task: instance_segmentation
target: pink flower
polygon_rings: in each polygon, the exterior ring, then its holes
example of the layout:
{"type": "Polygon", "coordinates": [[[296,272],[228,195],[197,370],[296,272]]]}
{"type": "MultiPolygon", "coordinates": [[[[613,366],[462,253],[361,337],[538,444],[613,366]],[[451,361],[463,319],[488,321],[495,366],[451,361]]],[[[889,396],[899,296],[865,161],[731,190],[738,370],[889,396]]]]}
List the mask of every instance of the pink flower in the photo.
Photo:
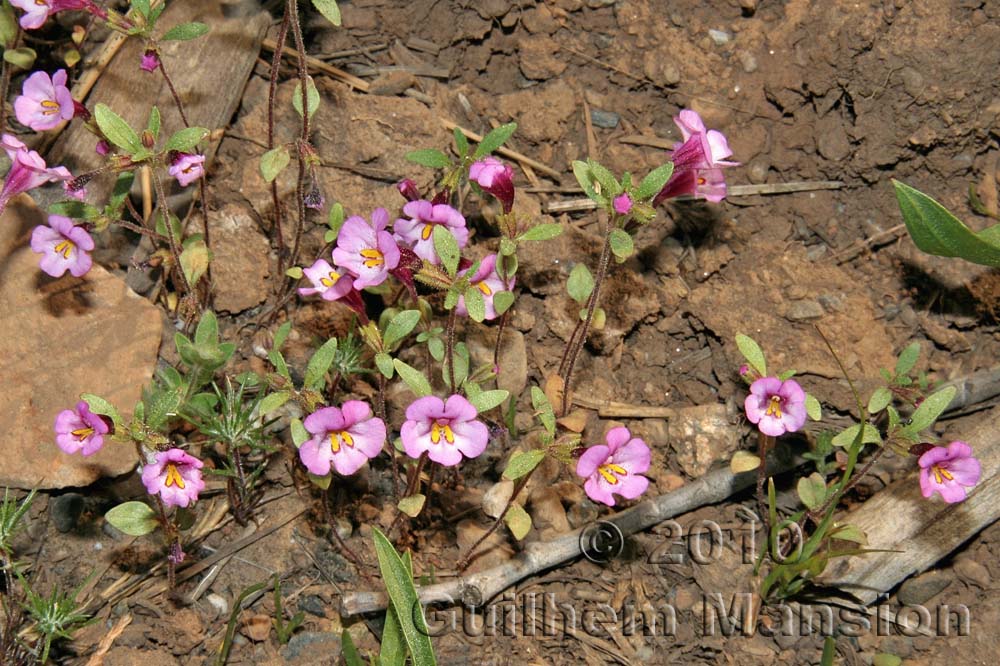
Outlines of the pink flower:
{"type": "Polygon", "coordinates": [[[163,452],[155,453],[154,462],[144,465],[141,475],[142,481],[149,494],[159,494],[164,504],[170,506],[186,507],[198,499],[198,495],[205,487],[201,471],[203,462],[176,447],[163,452]]]}
{"type": "MultiPolygon", "coordinates": [[[[509,285],[502,280],[496,269],[497,254],[490,254],[483,258],[477,271],[469,278],[470,286],[478,288],[483,295],[485,306],[485,320],[491,320],[498,317],[494,304],[495,294],[500,291],[511,291],[514,284],[513,278],[509,285]]],[[[456,313],[464,317],[468,314],[465,303],[464,295],[459,297],[456,307],[456,313]]],[[[458,272],[459,277],[464,275],[468,270],[458,272]]]]}
{"type": "Polygon", "coordinates": [[[25,80],[22,89],[22,95],[18,96],[14,103],[15,113],[18,121],[36,131],[43,131],[55,128],[63,121],[68,121],[74,117],[75,109],[74,101],[66,84],[68,75],[64,69],[60,69],[50,78],[46,72],[40,71],[34,73],[25,80]]]}
{"type": "Polygon", "coordinates": [[[15,195],[28,191],[48,182],[72,180],[72,174],[63,166],[48,168],[44,160],[37,152],[28,149],[26,145],[15,137],[4,133],[0,139],[0,145],[8,155],[12,162],[12,166],[6,177],[0,196],[0,214],[4,210],[9,200],[15,195]]]}
{"type": "Polygon", "coordinates": [[[88,404],[81,400],[73,410],[62,410],[55,419],[54,430],[56,434],[56,442],[60,449],[69,454],[81,453],[84,457],[96,453],[103,445],[104,437],[109,431],[109,427],[99,415],[90,412],[88,404]]]}
{"type": "Polygon", "coordinates": [[[169,174],[177,179],[181,186],[185,187],[203,176],[205,156],[201,154],[177,153],[177,154],[168,170],[169,174]]]}
{"type": "Polygon", "coordinates": [[[725,135],[715,130],[706,130],[703,121],[695,111],[685,109],[674,119],[681,132],[683,141],[675,144],[672,157],[674,168],[671,178],[653,200],[654,206],[667,199],[683,195],[699,197],[715,203],[725,198],[727,191],[722,168],[739,165],[723,159],[732,155],[725,135]]]}
{"type": "Polygon", "coordinates": [[[505,213],[509,213],[513,205],[515,194],[513,179],[513,172],[510,166],[492,156],[488,156],[483,159],[474,163],[470,166],[469,179],[475,182],[485,191],[490,193],[500,201],[505,213]]]}
{"type": "Polygon", "coordinates": [[[974,486],[979,480],[981,475],[981,464],[973,455],[971,447],[965,441],[953,441],[946,447],[935,446],[920,456],[918,463],[920,467],[920,483],[922,494],[925,498],[930,498],[936,491],[946,503],[954,503],[963,501],[967,494],[966,488],[974,486]]]}
{"type": "Polygon", "coordinates": [[[406,411],[407,421],[402,425],[401,434],[404,450],[411,458],[419,458],[425,451],[431,460],[445,466],[455,466],[464,458],[475,458],[485,450],[489,439],[489,432],[486,425],[476,419],[478,413],[475,407],[463,396],[456,394],[449,397],[446,402],[435,396],[426,396],[417,399],[409,405],[406,411]]]}
{"type": "Polygon", "coordinates": [[[304,275],[313,283],[313,287],[298,288],[299,295],[306,296],[316,294],[320,294],[323,299],[329,301],[334,301],[343,297],[352,290],[352,280],[350,276],[339,272],[325,260],[319,259],[310,267],[303,269],[304,275]]]}
{"type": "Polygon", "coordinates": [[[98,155],[103,156],[108,155],[111,151],[111,146],[106,140],[102,139],[103,140],[99,140],[95,146],[95,151],[98,155]]]}
{"type": "Polygon", "coordinates": [[[745,409],[748,420],[756,425],[763,434],[776,437],[789,432],[795,432],[802,428],[806,420],[805,393],[799,384],[791,379],[783,381],[775,377],[763,377],[753,382],[750,387],[751,394],[745,399],[745,409]]]}
{"type": "Polygon", "coordinates": [[[614,198],[613,203],[613,207],[616,213],[620,215],[627,215],[632,209],[633,202],[630,196],[626,193],[623,193],[614,198]]]}
{"type": "Polygon", "coordinates": [[[41,270],[53,277],[60,277],[68,270],[75,277],[80,277],[86,274],[92,266],[92,260],[89,254],[94,248],[94,242],[90,235],[83,227],[75,226],[70,218],[53,214],[48,217],[48,226],[36,226],[33,231],[30,244],[33,252],[43,255],[39,263],[41,270]]]}
{"type": "Polygon", "coordinates": [[[576,474],[586,480],[584,487],[586,494],[593,500],[611,506],[615,506],[614,493],[626,499],[635,499],[645,492],[649,483],[648,479],[641,475],[649,469],[651,458],[649,448],[642,439],[632,437],[630,431],[623,426],[610,429],[606,435],[606,445],[598,445],[590,447],[582,454],[577,463],[576,474]]]}
{"type": "Polygon", "coordinates": [[[157,51],[153,49],[147,49],[141,57],[140,68],[145,71],[152,72],[158,68],[160,64],[160,60],[157,51]]]}
{"type": "Polygon", "coordinates": [[[352,475],[369,460],[379,456],[385,443],[387,431],[385,424],[381,419],[374,417],[370,407],[366,402],[352,400],[344,403],[341,408],[329,407],[319,409],[304,420],[305,429],[315,436],[302,444],[299,450],[300,459],[312,474],[322,476],[329,474],[332,466],[340,475],[352,475]]]}
{"type": "Polygon", "coordinates": [[[411,219],[397,219],[394,224],[394,231],[399,240],[411,246],[416,255],[433,264],[440,264],[433,242],[432,236],[435,225],[443,225],[453,234],[460,248],[464,248],[468,240],[468,231],[465,220],[459,211],[446,204],[434,204],[425,200],[411,201],[404,205],[403,212],[411,219]]]}
{"type": "Polygon", "coordinates": [[[344,221],[337,239],[337,246],[331,254],[335,264],[348,270],[357,276],[353,282],[354,289],[359,290],[369,286],[375,286],[384,282],[390,271],[398,266],[400,259],[400,251],[392,234],[385,230],[389,220],[389,214],[383,207],[373,211],[371,224],[359,216],[353,216],[344,221]]]}
{"type": "Polygon", "coordinates": [[[20,25],[24,30],[36,29],[42,26],[49,16],[58,12],[68,10],[84,10],[102,19],[107,19],[107,13],[90,0],[11,0],[11,5],[27,12],[20,18],[20,25]]]}

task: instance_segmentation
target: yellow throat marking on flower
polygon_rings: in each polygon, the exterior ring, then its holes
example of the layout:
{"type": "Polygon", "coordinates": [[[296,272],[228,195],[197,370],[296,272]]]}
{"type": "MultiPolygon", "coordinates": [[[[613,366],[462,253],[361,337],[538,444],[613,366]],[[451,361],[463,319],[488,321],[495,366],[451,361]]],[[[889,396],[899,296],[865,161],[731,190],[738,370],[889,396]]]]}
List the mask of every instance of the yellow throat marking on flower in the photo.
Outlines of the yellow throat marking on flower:
{"type": "Polygon", "coordinates": [[[164,484],[168,489],[171,485],[175,485],[181,490],[185,489],[185,483],[177,467],[172,464],[167,464],[166,469],[166,478],[164,484]]]}
{"type": "Polygon", "coordinates": [[[377,249],[366,249],[368,248],[360,250],[360,255],[365,259],[364,262],[365,267],[372,268],[383,265],[385,263],[383,254],[377,249]]]}
{"type": "Polygon", "coordinates": [[[766,412],[766,416],[773,416],[778,419],[782,419],[781,404],[781,398],[775,395],[770,398],[770,402],[766,412]]]}
{"type": "Polygon", "coordinates": [[[55,246],[54,250],[57,254],[61,254],[65,259],[69,259],[72,251],[75,247],[74,243],[68,239],[64,239],[55,246]]]}
{"type": "Polygon", "coordinates": [[[946,469],[937,465],[932,465],[932,469],[935,479],[938,484],[942,484],[946,480],[950,481],[954,480],[954,476],[946,469]]]}
{"type": "Polygon", "coordinates": [[[335,283],[339,280],[341,276],[335,271],[329,271],[328,276],[320,278],[320,284],[324,287],[329,288],[333,287],[335,283]]]}
{"type": "Polygon", "coordinates": [[[422,240],[427,240],[431,237],[433,230],[433,224],[425,224],[421,232],[421,236],[422,240]]]}
{"type": "Polygon", "coordinates": [[[619,483],[618,476],[627,476],[627,470],[620,466],[612,463],[606,463],[599,466],[597,470],[600,475],[610,484],[615,485],[619,483]]]}
{"type": "Polygon", "coordinates": [[[432,443],[437,444],[441,441],[442,432],[447,443],[452,444],[455,442],[454,434],[449,425],[444,425],[442,426],[435,422],[432,427],[431,432],[431,439],[432,443]]]}
{"type": "Polygon", "coordinates": [[[341,449],[341,442],[345,445],[352,448],[354,447],[354,441],[352,435],[346,431],[334,431],[336,432],[331,432],[329,436],[331,449],[334,454],[339,453],[341,449]]]}
{"type": "Polygon", "coordinates": [[[52,100],[45,99],[40,102],[40,105],[43,109],[42,113],[47,116],[52,115],[56,113],[60,110],[60,105],[56,102],[52,100]]]}
{"type": "Polygon", "coordinates": [[[82,440],[88,437],[94,433],[94,428],[89,427],[72,430],[70,434],[77,438],[77,439],[82,440]]]}
{"type": "Polygon", "coordinates": [[[475,285],[481,292],[485,296],[489,296],[493,293],[490,287],[484,282],[480,282],[475,285]]]}

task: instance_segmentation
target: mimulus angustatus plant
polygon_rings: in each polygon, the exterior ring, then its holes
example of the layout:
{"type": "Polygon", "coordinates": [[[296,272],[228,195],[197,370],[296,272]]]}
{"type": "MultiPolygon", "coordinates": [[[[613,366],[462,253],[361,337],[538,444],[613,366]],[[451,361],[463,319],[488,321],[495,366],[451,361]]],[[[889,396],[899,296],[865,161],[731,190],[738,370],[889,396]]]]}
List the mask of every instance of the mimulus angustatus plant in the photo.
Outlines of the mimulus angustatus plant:
{"type": "Polygon", "coordinates": [[[32,251],[42,255],[39,264],[42,271],[53,277],[61,277],[67,270],[75,277],[80,277],[86,274],[92,266],[92,260],[89,253],[95,246],[93,239],[83,227],[75,225],[70,218],[54,214],[48,216],[48,226],[38,226],[33,229],[30,243],[32,251]]]}
{"type": "Polygon", "coordinates": [[[353,474],[367,462],[381,454],[387,433],[385,424],[380,418],[374,417],[371,407],[365,402],[352,400],[344,403],[340,408],[330,407],[320,409],[304,419],[303,426],[313,437],[302,444],[298,451],[301,461],[312,474],[323,477],[329,474],[332,466],[339,474],[346,476],[353,474]]]}
{"type": "Polygon", "coordinates": [[[504,213],[510,213],[514,202],[515,190],[513,183],[513,171],[511,167],[493,156],[488,156],[483,159],[473,163],[470,167],[469,174],[469,179],[475,182],[485,191],[491,194],[501,202],[504,213]]]}
{"type": "Polygon", "coordinates": [[[654,206],[667,199],[683,195],[703,198],[715,204],[725,198],[727,190],[722,168],[736,166],[737,162],[725,161],[732,153],[725,136],[717,130],[707,130],[701,117],[694,110],[684,109],[674,120],[682,135],[682,141],[674,145],[672,157],[674,169],[670,179],[653,201],[654,206]]]}
{"type": "MultiPolygon", "coordinates": [[[[497,292],[513,290],[514,281],[513,277],[507,285],[496,270],[497,254],[489,254],[483,258],[478,269],[469,279],[469,285],[477,289],[482,293],[485,306],[485,320],[491,320],[498,317],[494,303],[494,298],[497,292]]],[[[464,316],[468,314],[465,303],[464,296],[459,296],[456,309],[457,314],[464,316]]],[[[458,272],[459,277],[465,275],[468,270],[458,272]]]]}
{"type": "Polygon", "coordinates": [[[409,405],[406,411],[406,420],[400,429],[404,450],[409,457],[418,458],[426,452],[430,460],[445,466],[459,465],[463,458],[475,458],[484,452],[489,440],[488,427],[477,419],[478,410],[464,397],[455,393],[445,401],[435,396],[426,396],[417,399],[409,405]]]}
{"type": "Polygon", "coordinates": [[[968,443],[961,441],[953,441],[945,447],[935,446],[923,453],[918,460],[920,468],[920,483],[922,494],[925,498],[931,498],[935,492],[940,494],[943,500],[949,504],[966,500],[967,490],[977,484],[981,475],[981,464],[972,454],[972,450],[968,443]]]}
{"type": "Polygon", "coordinates": [[[154,495],[158,494],[165,505],[184,508],[197,501],[199,492],[205,488],[201,470],[203,462],[178,448],[171,449],[154,453],[154,462],[144,465],[141,475],[142,481],[149,494],[154,495]]]}
{"type": "Polygon", "coordinates": [[[23,29],[28,30],[40,28],[49,16],[62,11],[73,10],[79,10],[86,11],[102,19],[107,19],[107,12],[98,6],[91,0],[10,0],[11,5],[25,11],[20,20],[20,24],[23,29]]]}
{"type": "Polygon", "coordinates": [[[43,131],[55,128],[62,122],[73,118],[75,111],[74,101],[66,84],[68,76],[65,69],[60,69],[51,78],[46,72],[40,71],[34,73],[25,80],[22,89],[22,94],[15,99],[14,106],[15,114],[19,122],[35,131],[43,131]]]}
{"type": "Polygon", "coordinates": [[[468,231],[464,216],[454,208],[446,204],[435,204],[425,200],[409,201],[403,208],[403,213],[409,217],[397,219],[394,224],[394,231],[397,238],[411,248],[417,256],[433,264],[441,264],[433,243],[433,230],[436,225],[443,225],[455,238],[460,249],[464,248],[468,240],[468,231]]]}
{"type": "Polygon", "coordinates": [[[67,182],[72,180],[72,174],[63,166],[49,168],[42,157],[35,151],[29,150],[25,144],[11,134],[3,134],[0,138],[0,145],[5,151],[13,163],[6,177],[0,196],[0,213],[2,213],[10,199],[16,195],[30,190],[49,182],[63,181],[67,182]]]}
{"type": "Polygon", "coordinates": [[[642,439],[633,437],[627,427],[614,427],[606,433],[606,444],[589,447],[580,457],[577,463],[576,474],[585,480],[584,487],[586,494],[593,500],[609,506],[615,506],[616,502],[613,495],[618,495],[626,499],[636,499],[648,489],[649,480],[641,475],[649,469],[651,460],[650,450],[642,439]]]}
{"type": "Polygon", "coordinates": [[[313,287],[302,287],[298,288],[299,295],[304,296],[319,294],[324,300],[333,301],[340,299],[353,289],[351,277],[338,271],[326,261],[319,258],[312,266],[303,269],[303,273],[312,283],[313,287]]]}
{"type": "Polygon", "coordinates": [[[176,178],[180,185],[185,187],[202,177],[205,172],[204,167],[205,156],[201,154],[181,153],[177,153],[173,159],[167,173],[176,178]]]}
{"type": "Polygon", "coordinates": [[[807,416],[805,392],[796,381],[789,379],[783,381],[776,377],[763,377],[751,383],[750,392],[745,401],[745,410],[748,420],[757,425],[760,431],[765,435],[776,437],[789,432],[795,432],[801,429],[805,423],[807,416]]]}
{"type": "Polygon", "coordinates": [[[92,455],[102,448],[105,434],[111,430],[102,417],[91,412],[86,402],[80,400],[75,408],[61,411],[56,417],[54,427],[57,445],[66,453],[71,454],[80,453],[84,456],[92,455]]]}
{"type": "Polygon", "coordinates": [[[384,282],[390,271],[398,266],[400,259],[400,252],[396,242],[391,233],[386,230],[389,220],[389,213],[383,208],[378,208],[372,213],[371,224],[359,216],[352,216],[344,221],[337,238],[337,246],[332,252],[332,257],[336,265],[346,269],[354,275],[353,286],[358,290],[371,286],[376,286],[384,282]]]}

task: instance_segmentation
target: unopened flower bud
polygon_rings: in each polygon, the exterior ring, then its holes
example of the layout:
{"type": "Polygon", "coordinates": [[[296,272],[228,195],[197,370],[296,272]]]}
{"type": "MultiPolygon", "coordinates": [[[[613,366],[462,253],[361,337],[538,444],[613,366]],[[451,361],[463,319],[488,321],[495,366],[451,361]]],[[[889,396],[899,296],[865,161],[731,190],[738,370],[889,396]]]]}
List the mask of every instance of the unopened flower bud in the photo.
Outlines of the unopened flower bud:
{"type": "Polygon", "coordinates": [[[141,142],[144,147],[148,149],[152,149],[155,144],[155,138],[150,130],[146,129],[142,131],[141,138],[141,142]]]}
{"type": "Polygon", "coordinates": [[[421,196],[414,181],[410,179],[404,179],[397,184],[397,189],[404,198],[408,201],[420,200],[421,196]]]}

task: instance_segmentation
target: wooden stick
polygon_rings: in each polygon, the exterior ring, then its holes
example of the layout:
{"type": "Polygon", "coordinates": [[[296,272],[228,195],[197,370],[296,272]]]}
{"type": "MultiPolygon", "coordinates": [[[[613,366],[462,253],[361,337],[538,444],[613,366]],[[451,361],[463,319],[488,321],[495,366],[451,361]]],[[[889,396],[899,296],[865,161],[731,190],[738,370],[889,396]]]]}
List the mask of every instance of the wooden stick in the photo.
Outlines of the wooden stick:
{"type": "MultiPolygon", "coordinates": [[[[368,82],[345,71],[316,58],[306,55],[305,60],[308,67],[342,81],[363,92],[368,92],[370,86],[368,82]]],[[[282,55],[300,60],[302,56],[297,50],[286,45],[282,50],[282,55]]],[[[273,53],[278,44],[273,40],[267,37],[262,43],[263,48],[273,53]]]]}
{"type": "MultiPolygon", "coordinates": [[[[557,180],[561,179],[561,174],[552,168],[525,155],[516,151],[504,147],[500,147],[497,152],[509,158],[528,165],[534,169],[543,173],[557,180]]],[[[441,122],[444,128],[451,132],[456,128],[469,139],[476,142],[481,142],[483,138],[482,136],[464,128],[449,120],[441,118],[441,122]]]]}
{"type": "MultiPolygon", "coordinates": [[[[439,603],[462,603],[479,607],[504,590],[527,577],[582,555],[593,525],[566,534],[553,540],[528,543],[520,554],[508,562],[485,571],[458,577],[450,581],[418,588],[420,604],[439,603]]],[[[756,476],[754,472],[735,475],[727,468],[713,471],[675,491],[647,500],[608,518],[603,522],[614,524],[624,537],[646,529],[672,517],[707,504],[719,502],[753,485],[756,476]]],[[[341,597],[341,615],[345,617],[384,610],[388,601],[383,591],[347,592],[341,597]]],[[[779,474],[803,462],[798,458],[771,460],[769,474],[779,474]]]]}

